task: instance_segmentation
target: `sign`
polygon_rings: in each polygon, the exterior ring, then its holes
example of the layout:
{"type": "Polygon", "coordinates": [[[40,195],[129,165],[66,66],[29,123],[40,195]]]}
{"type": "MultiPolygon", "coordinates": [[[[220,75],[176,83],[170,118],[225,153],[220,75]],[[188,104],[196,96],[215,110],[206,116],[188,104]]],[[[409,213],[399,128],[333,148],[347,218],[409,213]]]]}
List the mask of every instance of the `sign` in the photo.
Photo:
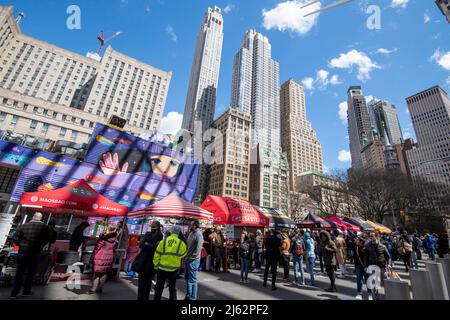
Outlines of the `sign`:
{"type": "Polygon", "coordinates": [[[225,238],[228,239],[233,239],[235,238],[235,234],[234,229],[235,229],[234,225],[225,225],[225,238]]]}
{"type": "Polygon", "coordinates": [[[115,115],[112,115],[107,125],[117,130],[123,130],[127,122],[127,120],[119,117],[115,115]]]}

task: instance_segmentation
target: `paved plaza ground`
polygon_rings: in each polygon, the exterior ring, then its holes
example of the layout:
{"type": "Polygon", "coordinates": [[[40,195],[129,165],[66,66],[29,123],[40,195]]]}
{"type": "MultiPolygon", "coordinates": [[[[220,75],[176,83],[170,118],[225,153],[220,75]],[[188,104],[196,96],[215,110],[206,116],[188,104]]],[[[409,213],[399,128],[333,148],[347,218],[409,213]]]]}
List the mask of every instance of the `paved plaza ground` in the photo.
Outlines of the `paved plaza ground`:
{"type": "MultiPolygon", "coordinates": [[[[316,277],[316,287],[306,286],[295,286],[291,283],[282,281],[282,268],[278,269],[278,290],[272,291],[269,284],[267,288],[262,287],[263,273],[249,273],[249,279],[250,283],[245,285],[239,282],[240,276],[239,270],[232,270],[228,273],[199,272],[199,300],[354,300],[356,292],[355,276],[352,267],[348,269],[349,275],[344,279],[338,278],[336,282],[338,293],[329,293],[324,290],[329,287],[329,278],[319,273],[316,277]]],[[[59,282],[52,282],[45,286],[37,286],[33,288],[34,293],[33,297],[18,299],[49,300],[135,300],[137,296],[137,278],[132,279],[123,275],[117,281],[108,281],[104,288],[102,295],[87,295],[91,281],[83,280],[79,289],[68,290],[65,281],[59,282]]],[[[405,273],[405,268],[401,262],[396,262],[394,268],[403,280],[409,281],[409,274],[405,273]]],[[[178,299],[184,299],[185,293],[185,280],[180,278],[177,282],[178,299]]],[[[0,300],[8,299],[11,288],[1,287],[0,292],[0,300]]],[[[164,289],[163,299],[168,299],[168,289],[164,289]]],[[[384,288],[380,289],[380,299],[384,299],[384,288]]],[[[426,267],[421,260],[418,265],[422,270],[426,267]]],[[[305,278],[309,281],[309,274],[305,273],[305,278]]],[[[364,299],[367,299],[367,293],[364,291],[364,299]]],[[[316,272],[321,271],[317,264],[316,272]]],[[[292,267],[291,269],[291,281],[293,280],[292,267]]]]}

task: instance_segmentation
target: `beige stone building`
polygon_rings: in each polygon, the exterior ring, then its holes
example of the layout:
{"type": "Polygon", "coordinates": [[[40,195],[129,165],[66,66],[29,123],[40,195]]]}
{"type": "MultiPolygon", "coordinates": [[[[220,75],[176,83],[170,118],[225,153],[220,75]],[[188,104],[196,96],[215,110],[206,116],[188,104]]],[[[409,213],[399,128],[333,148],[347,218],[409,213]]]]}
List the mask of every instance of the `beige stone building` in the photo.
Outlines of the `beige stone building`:
{"type": "Polygon", "coordinates": [[[361,155],[363,163],[363,168],[366,170],[385,170],[386,166],[386,159],[384,150],[384,140],[378,136],[372,136],[364,145],[361,151],[361,155]]]}
{"type": "Polygon", "coordinates": [[[213,122],[212,127],[220,131],[223,139],[215,139],[213,143],[216,157],[218,163],[210,165],[208,169],[208,193],[212,195],[228,197],[238,200],[249,200],[250,150],[251,128],[251,115],[230,107],[226,112],[213,122]]]}
{"type": "Polygon", "coordinates": [[[319,172],[323,172],[323,165],[322,148],[316,134],[306,116],[306,107],[304,90],[301,85],[290,79],[281,86],[280,98],[281,114],[281,144],[283,152],[286,153],[290,170],[290,190],[295,190],[295,179],[300,173],[312,170],[319,172]]]}
{"type": "Polygon", "coordinates": [[[171,77],[171,73],[160,70],[119,53],[108,47],[103,57],[91,58],[77,54],[23,34],[13,15],[13,7],[0,6],[0,120],[0,129],[26,135],[32,135],[54,140],[65,140],[80,143],[87,142],[95,122],[106,122],[113,114],[128,120],[125,130],[138,134],[157,129],[161,121],[171,77]]]}

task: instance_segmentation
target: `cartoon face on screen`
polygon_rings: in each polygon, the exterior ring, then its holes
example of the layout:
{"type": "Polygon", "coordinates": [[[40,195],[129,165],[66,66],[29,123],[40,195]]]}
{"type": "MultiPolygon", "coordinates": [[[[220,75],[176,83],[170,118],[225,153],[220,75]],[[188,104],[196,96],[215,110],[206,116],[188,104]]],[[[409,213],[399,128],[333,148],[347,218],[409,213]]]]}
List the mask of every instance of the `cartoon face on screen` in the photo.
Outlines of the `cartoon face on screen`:
{"type": "Polygon", "coordinates": [[[181,161],[173,157],[167,155],[150,153],[146,153],[139,151],[120,150],[122,151],[108,152],[104,153],[100,158],[99,163],[99,167],[102,173],[110,176],[128,173],[146,172],[153,173],[159,176],[167,178],[176,178],[181,172],[183,167],[181,161]]]}

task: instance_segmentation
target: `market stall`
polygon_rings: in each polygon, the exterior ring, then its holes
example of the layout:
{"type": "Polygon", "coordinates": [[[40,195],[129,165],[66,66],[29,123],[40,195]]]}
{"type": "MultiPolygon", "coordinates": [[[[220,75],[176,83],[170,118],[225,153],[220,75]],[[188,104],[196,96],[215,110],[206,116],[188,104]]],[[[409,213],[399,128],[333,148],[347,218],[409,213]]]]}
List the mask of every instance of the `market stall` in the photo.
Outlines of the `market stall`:
{"type": "Polygon", "coordinates": [[[326,230],[330,230],[337,229],[332,224],[325,220],[317,216],[313,213],[309,213],[305,219],[299,224],[298,225],[299,228],[307,229],[326,230]]]}
{"type": "MultiPolygon", "coordinates": [[[[105,220],[107,224],[109,219],[120,217],[119,220],[123,221],[128,210],[126,206],[120,205],[98,193],[84,180],[80,180],[66,187],[54,190],[35,192],[24,192],[20,200],[21,210],[24,211],[24,218],[20,224],[26,223],[29,215],[35,212],[39,212],[47,214],[45,222],[49,222],[52,216],[58,216],[65,215],[70,216],[70,221],[75,215],[87,219],[90,217],[98,217],[98,219],[105,220]]],[[[49,280],[54,264],[49,262],[56,260],[60,265],[67,266],[79,261],[86,263],[90,260],[90,252],[86,251],[80,254],[74,251],[60,250],[57,254],[56,259],[51,259],[51,251],[44,251],[42,260],[36,276],[40,281],[44,283],[49,280]]],[[[67,248],[68,241],[63,240],[64,243],[56,243],[54,247],[61,248],[67,248]]],[[[12,252],[10,261],[14,261],[12,252]]],[[[70,222],[68,228],[70,228],[70,222]]]]}
{"type": "Polygon", "coordinates": [[[246,228],[248,232],[256,233],[257,228],[261,228],[268,227],[270,222],[269,218],[257,210],[250,202],[242,200],[235,200],[231,198],[208,195],[201,206],[201,208],[213,213],[215,225],[223,225],[232,226],[234,237],[234,239],[239,239],[243,229],[246,228]]]}
{"type": "Polygon", "coordinates": [[[349,223],[358,227],[363,231],[375,231],[375,228],[366,222],[362,219],[358,217],[344,217],[343,220],[348,223],[349,223]]]}
{"type": "Polygon", "coordinates": [[[335,215],[334,215],[327,218],[326,219],[328,222],[337,224],[338,228],[342,230],[342,231],[355,232],[361,232],[361,228],[359,226],[351,224],[347,222],[335,215]]]}
{"type": "Polygon", "coordinates": [[[269,218],[269,228],[272,229],[295,229],[296,225],[294,221],[286,215],[276,209],[263,207],[254,206],[259,212],[263,214],[267,217],[269,218]]]}
{"type": "Polygon", "coordinates": [[[381,224],[373,222],[374,221],[366,220],[366,224],[367,223],[373,227],[374,227],[377,232],[384,234],[391,234],[392,232],[393,231],[389,228],[381,224]]]}

